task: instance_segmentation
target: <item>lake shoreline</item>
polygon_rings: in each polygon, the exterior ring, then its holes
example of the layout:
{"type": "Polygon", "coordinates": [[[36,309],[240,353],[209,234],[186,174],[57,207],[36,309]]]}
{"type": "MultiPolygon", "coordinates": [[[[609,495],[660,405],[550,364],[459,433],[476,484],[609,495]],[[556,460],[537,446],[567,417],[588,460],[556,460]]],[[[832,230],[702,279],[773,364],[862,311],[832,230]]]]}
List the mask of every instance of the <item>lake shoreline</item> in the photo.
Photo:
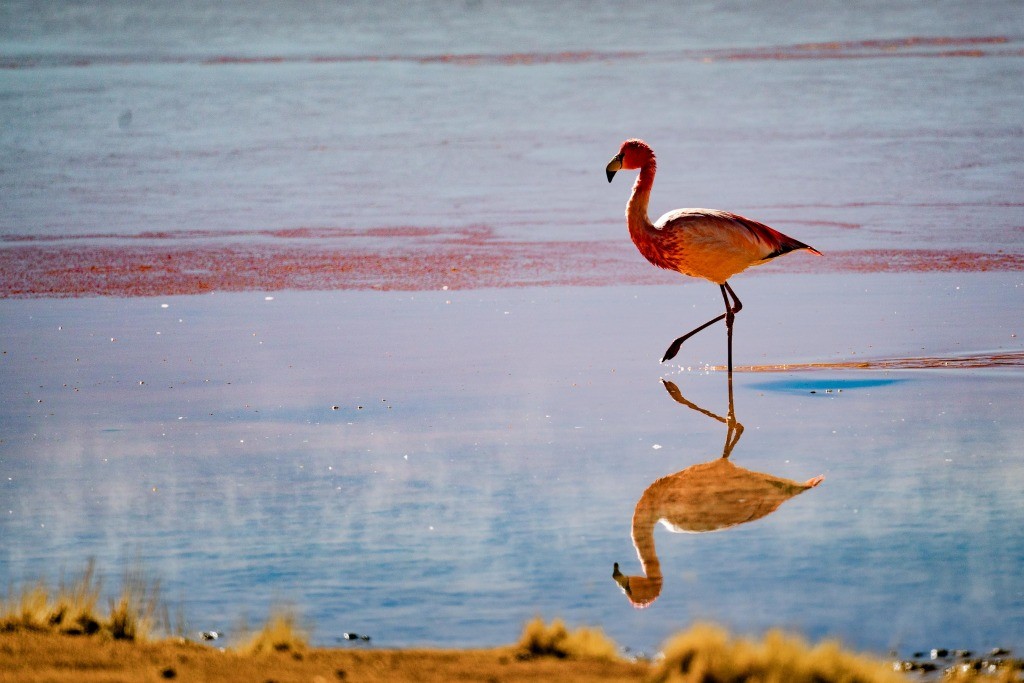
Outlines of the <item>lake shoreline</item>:
{"type": "Polygon", "coordinates": [[[496,677],[506,680],[617,681],[643,680],[650,672],[648,664],[594,660],[561,660],[553,658],[518,659],[514,647],[462,650],[420,649],[322,648],[255,656],[242,655],[193,642],[168,640],[140,643],[36,632],[0,633],[0,681],[140,681],[145,680],[294,681],[325,680],[392,681],[415,680],[423,681],[480,680],[496,677]]]}

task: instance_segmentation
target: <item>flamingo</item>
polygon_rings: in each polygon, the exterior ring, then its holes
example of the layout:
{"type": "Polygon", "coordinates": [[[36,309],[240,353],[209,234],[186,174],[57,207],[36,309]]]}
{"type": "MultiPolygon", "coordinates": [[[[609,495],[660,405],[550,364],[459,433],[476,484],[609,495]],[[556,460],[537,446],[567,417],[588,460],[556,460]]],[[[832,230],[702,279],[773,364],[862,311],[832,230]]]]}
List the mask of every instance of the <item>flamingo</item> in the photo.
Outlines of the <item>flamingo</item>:
{"type": "Polygon", "coordinates": [[[667,212],[653,224],[648,217],[648,204],[656,170],[656,158],[650,146],[640,139],[630,139],[623,142],[618,152],[607,165],[606,172],[609,184],[617,171],[639,169],[639,173],[626,206],[627,225],[633,242],[642,255],[653,265],[686,275],[705,279],[719,285],[725,304],[725,312],[675,340],[663,355],[662,363],[674,358],[683,343],[692,336],[721,320],[726,320],[728,347],[728,374],[732,376],[732,340],[734,317],[741,310],[742,304],[728,282],[729,278],[752,266],[761,264],[794,250],[805,249],[820,256],[819,251],[764,224],[727,211],[698,208],[685,208],[667,212]]]}

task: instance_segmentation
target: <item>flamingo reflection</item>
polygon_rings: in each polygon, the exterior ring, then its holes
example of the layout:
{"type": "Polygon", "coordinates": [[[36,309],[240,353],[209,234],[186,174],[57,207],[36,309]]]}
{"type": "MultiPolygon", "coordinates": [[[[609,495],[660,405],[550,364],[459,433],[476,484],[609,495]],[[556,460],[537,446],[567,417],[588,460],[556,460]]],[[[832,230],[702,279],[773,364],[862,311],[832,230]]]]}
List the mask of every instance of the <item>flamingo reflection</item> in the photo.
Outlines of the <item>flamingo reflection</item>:
{"type": "Polygon", "coordinates": [[[802,483],[746,469],[733,464],[729,458],[743,432],[743,427],[735,418],[732,386],[729,382],[729,407],[727,417],[723,417],[694,404],[683,397],[674,382],[662,380],[667,391],[675,401],[727,425],[727,432],[722,455],[714,460],[695,465],[656,480],[642,494],[636,505],[632,521],[632,538],[644,575],[628,576],[620,571],[618,563],[614,564],[613,577],[635,607],[646,607],[658,597],[662,588],[663,576],[655,548],[654,529],[659,521],[672,532],[703,533],[725,529],[759,519],[773,512],[787,500],[821,483],[823,476],[817,476],[802,483]]]}

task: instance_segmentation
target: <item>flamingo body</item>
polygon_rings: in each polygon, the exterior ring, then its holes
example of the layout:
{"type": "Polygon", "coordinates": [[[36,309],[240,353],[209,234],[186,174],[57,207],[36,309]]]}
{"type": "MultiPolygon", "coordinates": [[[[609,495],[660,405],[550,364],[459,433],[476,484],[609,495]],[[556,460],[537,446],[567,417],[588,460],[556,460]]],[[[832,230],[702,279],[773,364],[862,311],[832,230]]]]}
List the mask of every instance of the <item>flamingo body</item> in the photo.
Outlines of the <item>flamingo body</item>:
{"type": "Polygon", "coordinates": [[[729,370],[731,374],[731,337],[733,317],[743,307],[727,282],[730,278],[746,269],[795,250],[804,249],[820,255],[817,250],[766,225],[733,213],[714,209],[692,208],[679,209],[666,213],[653,223],[648,216],[648,204],[657,166],[653,150],[641,139],[626,140],[606,168],[609,183],[618,170],[638,169],[639,173],[626,208],[627,224],[632,241],[643,256],[653,265],[710,281],[720,286],[726,306],[726,313],[676,340],[665,354],[663,361],[674,357],[683,341],[718,320],[725,319],[729,336],[729,370]]]}
{"type": "Polygon", "coordinates": [[[760,264],[793,250],[810,247],[763,224],[730,212],[700,208],[685,208],[666,213],[646,230],[637,230],[632,239],[643,255],[653,264],[689,276],[702,278],[721,285],[733,276],[752,266],[760,264]]]}

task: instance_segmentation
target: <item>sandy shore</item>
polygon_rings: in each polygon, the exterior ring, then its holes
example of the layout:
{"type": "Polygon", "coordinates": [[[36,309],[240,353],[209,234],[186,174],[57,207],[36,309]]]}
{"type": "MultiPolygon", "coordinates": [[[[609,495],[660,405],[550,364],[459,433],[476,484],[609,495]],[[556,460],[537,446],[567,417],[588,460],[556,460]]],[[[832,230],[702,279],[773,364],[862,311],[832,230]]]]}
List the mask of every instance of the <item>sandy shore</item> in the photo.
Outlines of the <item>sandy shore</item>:
{"type": "Polygon", "coordinates": [[[343,649],[312,649],[299,653],[290,652],[263,656],[244,656],[189,642],[135,643],[51,634],[21,632],[0,634],[0,681],[38,682],[42,681],[133,682],[170,680],[189,681],[274,681],[281,683],[293,681],[539,681],[642,681],[651,671],[647,664],[593,660],[568,661],[551,658],[519,659],[513,647],[475,650],[385,650],[363,648],[343,649]]]}

